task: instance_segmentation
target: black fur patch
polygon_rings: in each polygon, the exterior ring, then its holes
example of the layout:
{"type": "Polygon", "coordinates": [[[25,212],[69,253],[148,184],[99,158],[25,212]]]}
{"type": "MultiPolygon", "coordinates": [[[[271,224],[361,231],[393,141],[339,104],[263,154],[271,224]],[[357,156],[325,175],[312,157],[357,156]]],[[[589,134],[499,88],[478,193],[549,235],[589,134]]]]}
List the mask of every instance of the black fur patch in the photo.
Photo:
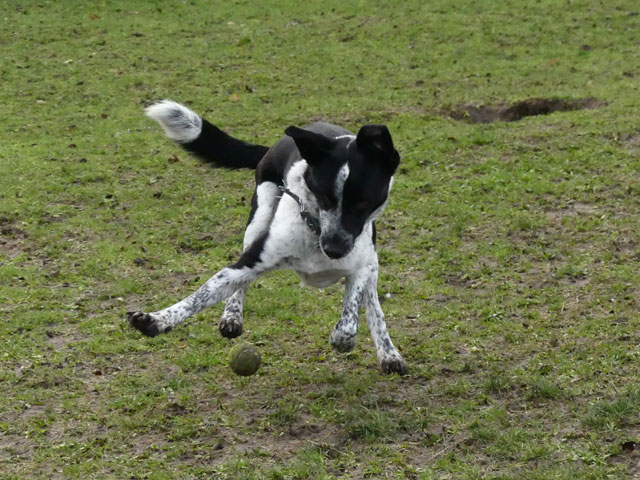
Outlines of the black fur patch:
{"type": "Polygon", "coordinates": [[[252,243],[248,249],[244,251],[239,260],[228,268],[239,269],[246,267],[249,268],[253,268],[259,261],[264,248],[264,245],[268,236],[268,232],[260,236],[252,243]]]}
{"type": "Polygon", "coordinates": [[[198,138],[191,142],[182,144],[183,148],[196,156],[205,162],[214,164],[215,166],[234,169],[241,168],[246,168],[255,169],[262,158],[268,150],[268,147],[252,144],[233,138],[206,120],[202,118],[202,130],[198,138]]]}

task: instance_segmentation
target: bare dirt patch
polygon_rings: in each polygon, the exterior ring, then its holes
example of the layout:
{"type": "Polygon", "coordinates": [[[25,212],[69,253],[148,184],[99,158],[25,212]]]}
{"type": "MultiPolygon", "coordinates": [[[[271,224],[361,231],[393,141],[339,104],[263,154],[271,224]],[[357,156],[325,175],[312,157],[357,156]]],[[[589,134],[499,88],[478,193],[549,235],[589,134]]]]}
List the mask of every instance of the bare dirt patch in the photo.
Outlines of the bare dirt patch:
{"type": "Polygon", "coordinates": [[[580,202],[570,202],[567,206],[560,208],[547,210],[545,214],[548,219],[555,221],[560,221],[566,217],[575,217],[581,215],[597,215],[600,211],[596,206],[580,202]]]}
{"type": "Polygon", "coordinates": [[[75,329],[67,325],[57,325],[59,326],[49,328],[44,332],[45,336],[44,337],[45,342],[58,352],[65,352],[73,349],[78,342],[86,341],[89,337],[81,333],[75,329]]]}
{"type": "Polygon", "coordinates": [[[584,109],[592,109],[606,106],[607,102],[594,98],[589,97],[581,99],[543,98],[531,98],[513,103],[502,102],[495,104],[477,105],[467,104],[461,105],[447,112],[450,117],[470,123],[510,122],[517,121],[530,116],[545,115],[557,112],[572,111],[584,109]]]}
{"type": "Polygon", "coordinates": [[[17,219],[4,216],[0,216],[0,251],[10,257],[13,257],[24,251],[24,245],[28,235],[24,230],[16,226],[17,219]]]}
{"type": "Polygon", "coordinates": [[[640,152],[640,132],[635,132],[620,136],[620,140],[625,147],[633,153],[640,152]]]}

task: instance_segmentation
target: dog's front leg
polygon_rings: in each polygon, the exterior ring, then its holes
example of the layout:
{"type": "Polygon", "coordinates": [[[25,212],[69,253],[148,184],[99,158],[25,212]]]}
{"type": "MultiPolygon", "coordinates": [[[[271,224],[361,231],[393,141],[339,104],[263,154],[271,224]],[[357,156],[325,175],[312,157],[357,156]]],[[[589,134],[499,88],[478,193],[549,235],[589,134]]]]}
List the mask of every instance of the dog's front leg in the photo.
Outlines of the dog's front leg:
{"type": "Polygon", "coordinates": [[[153,336],[170,331],[175,326],[207,307],[227,298],[237,290],[246,291],[248,284],[262,272],[254,268],[233,266],[225,268],[213,276],[194,293],[174,305],[159,311],[150,313],[138,312],[128,312],[127,316],[131,325],[146,335],[153,336]]]}
{"type": "Polygon", "coordinates": [[[330,342],[333,348],[339,352],[346,352],[351,351],[355,347],[359,318],[359,311],[361,307],[363,296],[370,273],[369,267],[365,267],[354,274],[346,278],[345,294],[342,313],[341,317],[332,330],[330,337],[330,342]]]}
{"type": "Polygon", "coordinates": [[[243,305],[245,296],[248,288],[248,283],[242,287],[238,289],[227,299],[223,314],[219,322],[218,328],[222,336],[226,338],[234,338],[240,336],[243,330],[243,305]]]}
{"type": "Polygon", "coordinates": [[[403,375],[407,373],[407,366],[404,360],[393,344],[389,336],[386,325],[383,312],[380,305],[377,292],[378,266],[377,255],[370,267],[370,273],[364,295],[364,300],[366,311],[366,317],[368,325],[376,350],[379,366],[384,373],[397,373],[403,375]]]}

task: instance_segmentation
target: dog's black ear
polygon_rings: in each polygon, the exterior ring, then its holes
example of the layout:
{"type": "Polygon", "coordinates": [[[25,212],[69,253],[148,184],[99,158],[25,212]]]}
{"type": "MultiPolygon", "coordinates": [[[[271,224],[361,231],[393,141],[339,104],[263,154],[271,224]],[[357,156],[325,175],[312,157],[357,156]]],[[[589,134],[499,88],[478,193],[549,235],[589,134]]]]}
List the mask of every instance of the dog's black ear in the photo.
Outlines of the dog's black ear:
{"type": "Polygon", "coordinates": [[[334,145],[332,140],[326,136],[293,126],[289,126],[285,131],[285,134],[291,137],[294,141],[303,158],[311,164],[319,162],[328,156],[330,151],[334,145]]]}
{"type": "Polygon", "coordinates": [[[359,130],[356,141],[358,148],[367,154],[379,160],[388,172],[393,175],[399,163],[400,158],[398,153],[395,149],[393,143],[389,130],[385,125],[365,125],[359,130]]]}

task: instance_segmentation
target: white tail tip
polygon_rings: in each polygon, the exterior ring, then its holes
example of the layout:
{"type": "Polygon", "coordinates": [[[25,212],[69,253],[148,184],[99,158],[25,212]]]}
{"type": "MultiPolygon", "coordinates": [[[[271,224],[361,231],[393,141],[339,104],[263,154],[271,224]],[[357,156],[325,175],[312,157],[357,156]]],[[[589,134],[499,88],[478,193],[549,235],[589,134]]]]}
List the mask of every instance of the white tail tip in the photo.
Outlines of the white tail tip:
{"type": "Polygon", "coordinates": [[[202,129],[202,120],[200,116],[183,105],[170,100],[164,100],[146,108],[145,111],[147,116],[157,121],[162,127],[169,138],[180,143],[188,143],[193,141],[199,137],[202,129]]]}

